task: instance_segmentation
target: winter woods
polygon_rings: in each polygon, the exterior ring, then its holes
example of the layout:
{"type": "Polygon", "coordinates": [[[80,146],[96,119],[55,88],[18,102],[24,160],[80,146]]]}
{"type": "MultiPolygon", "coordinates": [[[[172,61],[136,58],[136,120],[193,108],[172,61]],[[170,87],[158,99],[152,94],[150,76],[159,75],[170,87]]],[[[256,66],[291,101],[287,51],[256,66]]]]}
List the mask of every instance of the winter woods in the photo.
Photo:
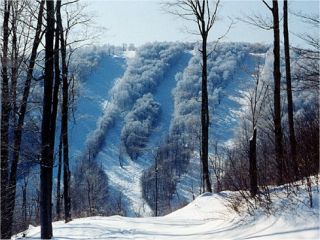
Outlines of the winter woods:
{"type": "Polygon", "coordinates": [[[57,130],[61,128],[62,132],[64,184],[65,216],[66,221],[70,221],[70,198],[69,193],[70,177],[68,153],[68,135],[69,101],[73,78],[73,73],[68,72],[70,57],[76,44],[69,42],[68,34],[73,30],[74,26],[79,25],[81,21],[86,22],[83,17],[79,18],[76,1],[72,4],[67,2],[41,1],[37,2],[27,1],[6,1],[2,3],[3,22],[2,55],[2,76],[1,81],[2,85],[1,118],[1,152],[1,209],[1,238],[9,238],[13,232],[20,231],[30,222],[40,223],[42,227],[42,238],[52,238],[52,205],[53,171],[56,145],[55,141],[57,130]],[[17,218],[16,209],[21,181],[24,182],[23,189],[24,224],[20,225],[17,218]],[[31,193],[33,199],[38,195],[35,201],[38,207],[36,212],[27,209],[32,207],[33,201],[29,197],[31,193]],[[34,177],[35,173],[39,174],[40,169],[40,188],[34,177]],[[62,21],[62,14],[65,18],[65,12],[68,16],[62,21]],[[62,115],[61,125],[58,121],[62,115]],[[33,179],[32,185],[28,179],[33,179]]]}
{"type": "MultiPolygon", "coordinates": [[[[236,39],[223,38],[218,26],[224,5],[219,1],[171,1],[160,6],[184,23],[196,40],[181,42],[156,42],[141,44],[95,45],[91,31],[95,31],[84,7],[77,1],[17,1],[3,0],[1,4],[1,192],[1,238],[6,239],[27,229],[31,225],[41,225],[41,238],[48,239],[54,237],[53,221],[63,220],[67,223],[78,217],[121,215],[126,216],[161,216],[175,211],[205,192],[237,191],[237,197],[229,200],[230,206],[237,211],[244,205],[251,214],[259,206],[271,215],[274,186],[285,186],[286,196],[280,194],[282,198],[291,199],[307,193],[309,207],[318,206],[313,196],[319,172],[319,56],[318,15],[290,10],[290,1],[259,1],[263,17],[252,14],[240,19],[242,24],[249,24],[264,30],[272,40],[269,44],[240,42],[236,39]],[[308,33],[297,32],[292,18],[311,27],[308,33]],[[302,44],[294,44],[297,37],[302,44]]],[[[238,25],[227,25],[223,27],[229,33],[238,25]]]]}

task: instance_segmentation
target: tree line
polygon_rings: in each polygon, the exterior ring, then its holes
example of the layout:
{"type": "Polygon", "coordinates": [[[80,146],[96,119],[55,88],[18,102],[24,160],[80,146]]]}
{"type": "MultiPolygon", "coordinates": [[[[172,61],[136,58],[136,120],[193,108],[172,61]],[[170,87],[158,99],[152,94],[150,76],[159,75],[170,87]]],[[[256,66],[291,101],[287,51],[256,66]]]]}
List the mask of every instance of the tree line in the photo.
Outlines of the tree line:
{"type": "Polygon", "coordinates": [[[72,100],[72,89],[74,77],[69,68],[71,56],[77,45],[69,39],[70,31],[86,19],[81,19],[78,8],[69,9],[78,2],[47,1],[43,0],[38,2],[28,1],[16,1],[4,0],[1,9],[3,16],[2,20],[1,59],[1,208],[1,238],[9,239],[14,231],[24,229],[13,229],[17,187],[24,178],[23,199],[24,213],[26,221],[27,172],[36,165],[40,166],[40,184],[38,200],[41,229],[41,238],[52,238],[52,200],[53,171],[55,155],[55,149],[59,148],[58,167],[58,180],[57,215],[60,216],[61,174],[63,170],[63,184],[64,218],[67,223],[71,219],[70,179],[69,158],[68,125],[72,100]],[[35,145],[36,152],[26,152],[34,147],[25,144],[32,144],[31,139],[38,139],[35,145]],[[56,135],[60,135],[58,145],[56,141],[56,135]],[[60,134],[57,132],[59,126],[60,134]]]}
{"type": "MultiPolygon", "coordinates": [[[[204,0],[200,1],[184,0],[166,3],[170,12],[188,21],[194,22],[197,27],[199,38],[201,43],[199,49],[202,59],[200,63],[201,69],[201,97],[200,128],[196,134],[195,142],[199,142],[200,150],[202,191],[212,192],[212,178],[217,186],[216,191],[229,190],[237,190],[242,192],[244,198],[251,202],[250,198],[259,199],[268,192],[267,185],[274,184],[278,185],[287,184],[294,186],[294,181],[306,179],[307,185],[312,185],[309,175],[318,174],[319,168],[319,129],[317,125],[319,121],[319,107],[316,99],[319,93],[319,37],[310,34],[298,35],[305,43],[305,49],[298,48],[291,45],[289,39],[288,0],[283,0],[283,18],[282,22],[284,57],[281,52],[281,37],[280,30],[281,18],[278,0],[273,0],[271,4],[264,0],[260,1],[270,13],[270,21],[259,16],[247,16],[240,20],[265,30],[272,30],[273,34],[272,55],[265,61],[272,61],[272,68],[264,69],[261,63],[248,73],[247,82],[253,81],[253,88],[245,94],[248,107],[243,115],[243,120],[236,136],[234,146],[230,148],[218,147],[214,139],[209,139],[209,123],[208,84],[208,59],[215,50],[220,38],[216,42],[215,48],[208,50],[207,40],[209,31],[214,25],[219,7],[220,1],[211,2],[204,0]],[[311,93],[314,98],[308,102],[309,106],[300,111],[300,116],[296,113],[293,98],[295,94],[297,104],[303,95],[311,93]],[[267,81],[263,75],[265,70],[272,73],[272,82],[267,81]],[[211,151],[207,152],[210,145],[211,151]]],[[[159,203],[166,205],[159,214],[165,214],[170,206],[168,199],[176,192],[175,185],[177,181],[174,173],[169,179],[165,174],[161,174],[161,169],[165,167],[164,173],[173,167],[186,172],[173,164],[175,158],[156,154],[154,161],[156,163],[144,173],[143,180],[144,196],[158,216],[159,203]],[[166,183],[168,195],[163,197],[164,190],[158,191],[162,181],[166,183]],[[173,162],[169,165],[165,162],[173,162]]],[[[292,13],[311,26],[318,28],[319,24],[318,17],[302,13],[292,13]]],[[[310,205],[312,207],[312,195],[310,191],[310,205]]],[[[294,188],[289,188],[294,192],[294,188]]]]}
{"type": "MultiPolygon", "coordinates": [[[[1,77],[1,238],[6,239],[11,237],[13,233],[22,229],[13,229],[18,185],[22,188],[23,219],[27,220],[27,192],[28,180],[25,174],[34,164],[39,166],[40,187],[31,190],[37,204],[35,214],[39,216],[39,222],[41,226],[41,238],[48,239],[53,237],[52,220],[61,218],[62,205],[64,209],[63,217],[66,222],[71,221],[71,210],[80,215],[87,211],[89,215],[109,211],[101,207],[107,200],[107,188],[108,180],[101,167],[94,160],[96,152],[86,152],[86,156],[76,165],[72,189],[69,161],[69,146],[68,123],[72,109],[75,77],[70,68],[73,53],[79,41],[70,41],[70,31],[76,26],[87,22],[77,10],[68,12],[68,8],[78,1],[67,2],[43,0],[36,2],[27,0],[21,1],[4,0],[2,4],[1,77]],[[56,212],[52,210],[54,178],[53,169],[57,165],[56,212]],[[81,193],[86,194],[85,201],[77,201],[75,187],[78,182],[81,193]],[[25,146],[34,140],[36,146],[25,146]],[[27,150],[32,147],[34,151],[27,150]]],[[[309,35],[299,36],[308,44],[309,48],[296,48],[290,45],[289,34],[288,1],[284,0],[283,9],[283,24],[285,84],[281,83],[281,68],[280,21],[278,1],[274,0],[270,4],[262,0],[272,19],[272,24],[267,26],[263,19],[248,17],[244,21],[273,32],[272,73],[272,82],[265,82],[260,65],[250,74],[254,82],[254,87],[246,96],[249,110],[243,121],[234,147],[221,152],[209,139],[210,123],[210,102],[208,90],[208,59],[218,46],[219,38],[209,50],[208,37],[216,22],[220,6],[220,1],[196,0],[183,0],[167,4],[169,11],[196,24],[200,42],[199,48],[200,56],[201,80],[199,96],[200,101],[199,126],[194,126],[192,139],[184,138],[178,130],[164,140],[154,154],[154,165],[145,171],[142,179],[143,195],[157,216],[166,213],[172,196],[176,190],[175,180],[185,172],[191,158],[190,139],[196,141],[194,148],[198,147],[201,166],[202,192],[213,192],[212,179],[216,179],[216,190],[249,190],[250,196],[245,198],[259,198],[268,184],[285,184],[306,178],[307,184],[311,184],[309,176],[318,173],[319,165],[319,107],[317,101],[311,101],[308,108],[299,115],[295,114],[294,87],[301,95],[314,91],[318,94],[319,86],[319,64],[319,38],[309,35]],[[301,59],[292,63],[292,59],[301,59]],[[290,54],[298,56],[293,58],[290,54]]],[[[151,95],[136,93],[135,100],[142,96],[142,100],[151,102],[151,110],[141,102],[135,105],[135,111],[127,116],[127,126],[136,122],[135,131],[124,129],[122,133],[122,142],[128,154],[135,160],[145,147],[145,139],[149,137],[151,126],[155,125],[154,118],[161,113],[158,104],[153,100],[151,95]],[[140,145],[132,144],[139,138],[144,138],[140,145]],[[141,121],[139,114],[143,115],[145,122],[141,121]]],[[[318,18],[296,12],[295,15],[313,26],[319,26],[318,18]]],[[[120,96],[115,102],[126,105],[127,96],[120,96]]],[[[121,194],[117,201],[119,208],[118,212],[122,212],[122,199],[121,194]]],[[[102,136],[99,131],[98,140],[100,145],[102,136]]],[[[151,82],[150,89],[156,84],[151,82]]]]}

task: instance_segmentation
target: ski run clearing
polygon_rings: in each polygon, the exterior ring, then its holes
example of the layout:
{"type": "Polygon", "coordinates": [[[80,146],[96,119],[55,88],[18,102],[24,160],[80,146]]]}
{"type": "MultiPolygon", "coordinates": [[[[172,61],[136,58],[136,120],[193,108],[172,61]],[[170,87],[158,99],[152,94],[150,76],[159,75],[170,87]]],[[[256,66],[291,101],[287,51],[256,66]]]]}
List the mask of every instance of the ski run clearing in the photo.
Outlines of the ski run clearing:
{"type": "MultiPolygon", "coordinates": [[[[298,193],[293,194],[289,199],[285,197],[288,193],[285,187],[280,187],[272,188],[271,194],[272,204],[272,214],[268,216],[259,207],[255,210],[253,215],[246,214],[244,209],[240,215],[229,207],[231,199],[240,195],[236,192],[231,192],[227,191],[216,194],[203,194],[186,206],[168,215],[161,217],[156,217],[134,218],[117,216],[103,217],[92,217],[76,219],[66,224],[62,221],[54,222],[53,225],[54,239],[185,239],[273,239],[319,239],[320,235],[319,224],[319,199],[320,195],[316,186],[313,187],[313,209],[309,208],[309,197],[303,186],[300,185],[298,193]]],[[[39,239],[40,235],[40,227],[34,227],[30,226],[28,230],[12,238],[15,239],[39,239]]]]}

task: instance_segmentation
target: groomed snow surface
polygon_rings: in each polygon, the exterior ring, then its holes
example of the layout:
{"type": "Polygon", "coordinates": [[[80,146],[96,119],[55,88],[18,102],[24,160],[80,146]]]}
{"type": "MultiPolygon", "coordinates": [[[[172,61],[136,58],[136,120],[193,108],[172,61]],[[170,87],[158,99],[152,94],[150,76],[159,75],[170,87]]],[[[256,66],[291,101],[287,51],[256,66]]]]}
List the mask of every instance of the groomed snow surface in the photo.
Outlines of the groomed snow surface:
{"type": "MultiPolygon", "coordinates": [[[[203,194],[197,198],[187,206],[166,216],[160,217],[133,218],[117,216],[105,217],[91,217],[74,220],[66,224],[62,221],[53,223],[53,229],[54,239],[191,239],[195,240],[200,239],[297,239],[320,239],[319,220],[319,193],[316,187],[313,188],[313,202],[314,206],[312,209],[308,207],[309,201],[308,194],[302,185],[298,194],[293,194],[290,200],[283,197],[287,195],[286,189],[282,187],[273,188],[271,192],[271,196],[273,203],[273,213],[267,217],[258,207],[253,216],[244,213],[240,215],[227,206],[230,202],[229,199],[239,194],[236,192],[224,192],[217,194],[203,194]]],[[[39,239],[40,235],[40,227],[31,227],[24,234],[24,239],[39,239]]],[[[12,239],[21,239],[23,235],[20,233],[12,239]]]]}

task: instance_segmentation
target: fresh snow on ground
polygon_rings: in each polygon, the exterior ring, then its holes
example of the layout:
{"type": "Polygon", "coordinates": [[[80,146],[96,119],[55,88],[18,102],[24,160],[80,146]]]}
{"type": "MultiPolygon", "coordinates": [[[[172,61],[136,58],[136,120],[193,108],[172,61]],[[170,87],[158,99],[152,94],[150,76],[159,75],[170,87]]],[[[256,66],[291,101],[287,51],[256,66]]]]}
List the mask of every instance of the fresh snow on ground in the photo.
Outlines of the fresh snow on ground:
{"type": "MultiPolygon", "coordinates": [[[[66,224],[62,221],[53,223],[53,229],[54,239],[185,239],[277,239],[319,239],[320,234],[319,225],[319,193],[314,186],[313,193],[314,209],[308,208],[308,194],[301,188],[300,193],[296,195],[290,200],[283,198],[286,194],[285,188],[281,187],[273,190],[271,195],[274,205],[274,211],[270,216],[264,215],[259,207],[253,216],[248,215],[244,213],[240,215],[227,206],[231,197],[237,195],[237,192],[222,192],[218,194],[204,194],[200,196],[183,208],[163,217],[157,217],[135,218],[117,216],[105,217],[93,217],[76,219],[66,224]]],[[[21,239],[24,233],[26,239],[38,239],[40,235],[40,227],[34,227],[30,226],[28,230],[12,238],[15,239],[21,239]]]]}
{"type": "Polygon", "coordinates": [[[117,56],[112,56],[106,55],[101,57],[98,63],[86,78],[82,80],[79,92],[79,99],[77,103],[77,108],[74,114],[75,124],[71,124],[70,129],[70,156],[72,160],[81,154],[86,139],[89,133],[95,129],[97,118],[102,114],[103,104],[109,98],[108,93],[117,78],[122,76],[126,65],[125,59],[117,56]]]}
{"type": "Polygon", "coordinates": [[[108,133],[106,137],[106,146],[98,155],[97,160],[102,163],[105,171],[108,176],[109,182],[109,186],[111,186],[114,191],[109,191],[113,194],[118,194],[125,193],[122,200],[125,210],[125,215],[133,217],[139,215],[149,216],[152,215],[152,211],[148,205],[142,197],[142,193],[140,181],[141,176],[145,167],[151,164],[143,158],[139,158],[135,161],[130,160],[126,158],[123,159],[120,166],[119,155],[119,149],[120,143],[119,132],[121,132],[121,125],[119,121],[108,133]]]}
{"type": "MultiPolygon", "coordinates": [[[[214,108],[210,110],[211,114],[210,139],[213,139],[222,146],[230,146],[234,145],[234,137],[236,130],[240,123],[243,112],[248,110],[244,108],[247,104],[247,100],[244,96],[252,87],[254,82],[249,73],[249,72],[254,70],[255,64],[259,63],[263,64],[265,60],[265,53],[250,53],[240,62],[234,66],[232,77],[226,83],[221,92],[221,98],[214,108]]],[[[201,163],[199,153],[195,151],[188,165],[186,172],[180,176],[176,187],[177,191],[175,192],[171,201],[173,207],[178,206],[185,202],[189,202],[201,193],[201,163]]],[[[212,175],[211,182],[214,187],[216,179],[212,175]]],[[[191,52],[195,58],[197,48],[191,52]]],[[[214,152],[209,154],[214,158],[214,152]]],[[[186,68],[185,71],[191,71],[186,68]]],[[[189,65],[192,65],[191,60],[189,65]]],[[[212,148],[213,144],[209,146],[212,148]]]]}
{"type": "Polygon", "coordinates": [[[194,198],[200,194],[201,194],[201,166],[199,153],[195,151],[192,156],[188,165],[188,167],[186,173],[182,174],[179,179],[177,183],[176,189],[177,189],[173,196],[173,198],[171,201],[172,206],[175,208],[186,202],[190,202],[195,199],[194,198]]]}
{"type": "MultiPolygon", "coordinates": [[[[154,158],[153,153],[169,132],[175,116],[175,107],[174,90],[185,91],[192,91],[192,85],[186,85],[187,89],[176,89],[178,82],[177,76],[183,73],[187,76],[191,75],[190,70],[195,71],[199,69],[199,63],[191,60],[199,57],[198,47],[189,46],[187,50],[179,44],[163,44],[159,43],[144,46],[136,50],[126,50],[115,55],[111,50],[105,50],[105,54],[96,54],[96,65],[86,76],[81,85],[80,96],[75,117],[76,123],[70,127],[70,158],[72,163],[79,158],[87,156],[88,148],[98,148],[97,152],[90,152],[105,170],[109,180],[109,195],[113,197],[116,202],[121,199],[124,215],[132,217],[139,216],[152,216],[152,211],[142,196],[141,177],[144,171],[153,164],[154,158]],[[134,161],[129,160],[127,156],[120,156],[120,138],[124,123],[123,119],[125,115],[132,108],[130,101],[136,102],[136,97],[130,100],[123,97],[127,94],[135,96],[132,91],[137,88],[140,95],[152,92],[154,99],[161,105],[161,116],[157,121],[157,125],[148,138],[148,144],[139,158],[134,161]],[[142,81],[134,81],[140,78],[154,86],[150,89],[143,87],[142,81]],[[125,106],[117,106],[117,98],[126,99],[125,106]],[[131,89],[124,83],[131,84],[131,89]],[[102,144],[94,140],[98,139],[102,144]]],[[[238,50],[240,55],[250,50],[244,45],[227,45],[220,51],[230,60],[228,64],[220,60],[223,66],[214,65],[216,74],[220,72],[219,67],[233,73],[231,78],[221,82],[221,99],[212,112],[212,122],[210,138],[217,140],[221,144],[230,144],[234,134],[234,130],[238,123],[239,114],[235,111],[240,108],[238,103],[241,90],[248,90],[248,76],[231,63],[239,61],[236,54],[234,54],[234,48],[238,50]]],[[[197,154],[190,161],[187,171],[180,176],[176,187],[177,191],[172,200],[172,210],[192,200],[200,194],[199,188],[201,184],[199,174],[200,162],[197,154]]],[[[263,58],[265,54],[257,54],[251,53],[240,63],[252,68],[257,59],[263,58]]],[[[198,82],[200,76],[195,73],[194,76],[198,82]]],[[[210,80],[219,80],[221,74],[210,80]]]]}
{"type": "MultiPolygon", "coordinates": [[[[108,177],[108,192],[113,201],[120,201],[125,217],[116,216],[106,217],[93,217],[74,220],[66,225],[62,221],[54,223],[54,238],[59,239],[205,239],[314,239],[319,238],[318,200],[319,194],[314,194],[315,210],[311,210],[304,206],[299,206],[296,211],[288,210],[284,212],[280,207],[269,217],[258,211],[254,216],[239,215],[229,208],[227,199],[238,193],[226,192],[210,195],[202,195],[191,202],[200,192],[201,167],[198,152],[191,158],[186,172],[181,175],[177,181],[176,192],[171,200],[171,209],[176,209],[190,202],[187,206],[166,216],[157,218],[151,217],[153,212],[142,196],[141,177],[144,171],[153,164],[154,156],[152,156],[162,138],[169,132],[171,122],[174,118],[174,100],[172,92],[177,86],[177,76],[187,70],[186,77],[190,75],[187,67],[196,56],[197,48],[193,50],[179,53],[175,61],[161,67],[168,66],[152,91],[154,99],[161,105],[161,116],[158,120],[159,123],[150,136],[148,144],[143,154],[134,161],[130,160],[127,156],[120,158],[121,132],[124,124],[123,119],[123,113],[113,101],[114,95],[109,93],[116,83],[125,76],[126,68],[139,57],[139,51],[128,50],[117,56],[103,55],[94,69],[82,83],[77,111],[75,117],[77,124],[70,126],[71,140],[70,150],[71,160],[80,155],[88,136],[102,125],[108,123],[103,135],[104,142],[97,155],[96,160],[104,169],[108,177]],[[111,119],[110,123],[103,120],[103,116],[111,119]],[[131,218],[143,215],[146,218],[131,218]]],[[[240,117],[239,112],[245,104],[242,96],[252,86],[252,79],[238,67],[243,63],[252,70],[257,61],[266,66],[272,66],[267,53],[249,53],[239,66],[230,64],[229,70],[233,72],[232,76],[223,87],[220,95],[219,104],[214,108],[211,129],[215,131],[210,134],[225,145],[232,145],[234,132],[240,117]]],[[[39,227],[31,227],[27,232],[27,237],[34,238],[39,238],[39,227]]],[[[145,60],[148,67],[141,74],[150,74],[150,69],[154,70],[148,55],[145,60]]],[[[275,199],[275,203],[283,206],[289,202],[275,199]]],[[[300,198],[301,202],[307,202],[306,198],[300,198]]],[[[157,64],[160,59],[154,59],[157,64]]],[[[266,74],[272,71],[265,71],[266,74]]]]}
{"type": "Polygon", "coordinates": [[[123,125],[122,119],[118,118],[115,125],[108,131],[105,137],[105,142],[104,146],[97,156],[97,161],[101,163],[109,179],[110,194],[113,196],[117,202],[117,197],[121,195],[123,208],[125,209],[125,215],[130,217],[141,216],[152,216],[153,212],[142,196],[141,177],[144,170],[153,164],[152,150],[159,144],[163,136],[161,133],[167,132],[169,128],[170,122],[173,112],[173,105],[171,91],[174,87],[176,83],[175,76],[178,72],[183,70],[191,55],[187,53],[183,53],[171,68],[164,74],[163,78],[154,94],[154,99],[161,104],[161,116],[160,123],[158,127],[151,136],[147,149],[144,154],[134,161],[131,160],[125,157],[121,160],[121,166],[119,157],[121,141],[120,138],[121,129],[123,125]]]}
{"type": "Polygon", "coordinates": [[[124,53],[124,55],[125,57],[131,59],[129,58],[134,58],[136,55],[136,51],[134,50],[126,50],[124,53]]]}

